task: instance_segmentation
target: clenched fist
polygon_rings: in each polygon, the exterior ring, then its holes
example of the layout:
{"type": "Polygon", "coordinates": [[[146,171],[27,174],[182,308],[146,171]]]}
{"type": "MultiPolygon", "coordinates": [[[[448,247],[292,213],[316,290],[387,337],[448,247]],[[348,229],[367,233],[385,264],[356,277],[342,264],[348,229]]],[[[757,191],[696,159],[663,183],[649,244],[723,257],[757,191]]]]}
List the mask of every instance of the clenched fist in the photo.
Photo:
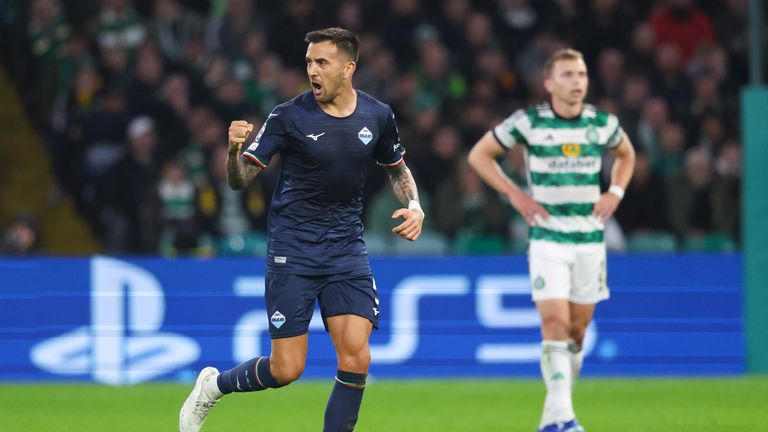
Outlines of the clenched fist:
{"type": "Polygon", "coordinates": [[[231,122],[228,133],[228,150],[230,154],[239,154],[241,149],[242,145],[253,130],[253,125],[243,120],[236,120],[231,122]]]}

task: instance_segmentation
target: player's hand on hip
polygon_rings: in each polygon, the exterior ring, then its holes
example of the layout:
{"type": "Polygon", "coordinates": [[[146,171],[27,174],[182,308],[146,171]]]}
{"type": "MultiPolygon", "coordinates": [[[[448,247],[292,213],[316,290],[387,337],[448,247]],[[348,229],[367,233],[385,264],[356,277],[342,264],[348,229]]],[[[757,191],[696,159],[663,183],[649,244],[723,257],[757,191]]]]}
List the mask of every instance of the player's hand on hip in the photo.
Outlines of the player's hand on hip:
{"type": "Polygon", "coordinates": [[[404,218],[403,222],[391,230],[395,233],[408,240],[413,241],[417,239],[421,233],[425,214],[420,209],[412,209],[402,208],[397,210],[393,213],[392,218],[396,219],[400,217],[404,218]]]}
{"type": "Polygon", "coordinates": [[[533,226],[537,226],[549,217],[547,210],[539,204],[534,201],[530,196],[522,192],[518,192],[514,193],[510,193],[508,196],[512,205],[524,218],[528,225],[533,226]]]}
{"type": "Polygon", "coordinates": [[[253,129],[253,125],[243,120],[236,120],[231,122],[228,133],[228,150],[230,154],[234,154],[239,153],[243,144],[253,129]]]}
{"type": "Polygon", "coordinates": [[[594,206],[593,215],[599,218],[604,222],[608,220],[613,214],[617,208],[621,200],[615,193],[607,192],[603,193],[598,201],[594,206]]]}

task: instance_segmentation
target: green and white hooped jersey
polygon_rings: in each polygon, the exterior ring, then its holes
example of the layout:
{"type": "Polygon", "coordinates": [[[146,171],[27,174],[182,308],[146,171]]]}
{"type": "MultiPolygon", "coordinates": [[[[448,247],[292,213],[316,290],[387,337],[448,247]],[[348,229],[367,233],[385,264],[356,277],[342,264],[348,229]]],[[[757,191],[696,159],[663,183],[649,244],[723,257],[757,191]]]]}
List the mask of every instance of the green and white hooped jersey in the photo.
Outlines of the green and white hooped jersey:
{"type": "Polygon", "coordinates": [[[603,224],[599,218],[592,216],[593,208],[601,196],[600,185],[601,159],[605,149],[614,149],[620,145],[624,134],[616,116],[601,111],[589,104],[584,105],[581,115],[573,119],[566,119],[556,116],[549,102],[518,110],[493,129],[494,136],[505,148],[510,149],[515,145],[522,144],[526,147],[528,177],[533,199],[549,212],[550,217],[538,226],[530,228],[530,239],[570,244],[599,243],[603,241],[603,224]]]}

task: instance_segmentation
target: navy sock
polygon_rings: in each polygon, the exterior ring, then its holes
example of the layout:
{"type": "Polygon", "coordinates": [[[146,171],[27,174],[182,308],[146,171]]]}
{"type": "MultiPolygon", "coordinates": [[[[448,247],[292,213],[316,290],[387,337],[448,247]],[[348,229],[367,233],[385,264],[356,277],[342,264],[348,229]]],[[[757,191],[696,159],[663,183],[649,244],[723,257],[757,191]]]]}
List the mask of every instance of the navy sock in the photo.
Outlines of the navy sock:
{"type": "Polygon", "coordinates": [[[277,388],[282,386],[272,377],[269,364],[269,357],[259,357],[247,361],[227,371],[220,374],[217,378],[217,383],[220,391],[224,394],[228,394],[234,392],[244,392],[259,391],[268,388],[277,388]]]}
{"type": "Polygon", "coordinates": [[[367,374],[353,373],[337,370],[336,381],[328,402],[325,413],[324,432],[349,432],[354,430],[356,424],[366,382],[367,374]]]}

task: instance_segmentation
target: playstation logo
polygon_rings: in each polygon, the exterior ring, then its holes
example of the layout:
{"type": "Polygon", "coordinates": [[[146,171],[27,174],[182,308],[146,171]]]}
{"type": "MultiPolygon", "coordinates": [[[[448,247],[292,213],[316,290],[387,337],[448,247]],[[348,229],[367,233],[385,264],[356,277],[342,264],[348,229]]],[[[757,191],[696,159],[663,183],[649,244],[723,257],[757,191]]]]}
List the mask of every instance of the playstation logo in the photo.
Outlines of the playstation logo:
{"type": "Polygon", "coordinates": [[[110,385],[130,385],[153,379],[172,372],[197,360],[200,353],[199,345],[193,339],[177,334],[160,332],[165,314],[165,300],[162,288],[156,278],[144,269],[123,261],[104,257],[96,257],[91,260],[91,323],[50,339],[41,342],[32,348],[30,355],[33,364],[42,369],[55,374],[72,376],[90,374],[95,381],[110,385]]]}

